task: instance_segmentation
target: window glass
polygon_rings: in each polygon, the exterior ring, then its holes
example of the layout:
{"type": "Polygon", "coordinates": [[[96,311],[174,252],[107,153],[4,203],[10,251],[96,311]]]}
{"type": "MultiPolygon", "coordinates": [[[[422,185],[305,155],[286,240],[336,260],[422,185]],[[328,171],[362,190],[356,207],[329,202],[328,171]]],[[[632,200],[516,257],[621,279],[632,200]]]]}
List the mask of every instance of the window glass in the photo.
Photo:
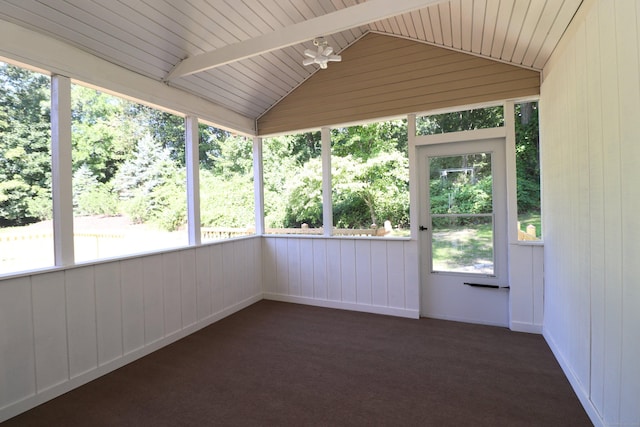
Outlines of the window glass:
{"type": "Polygon", "coordinates": [[[432,270],[444,272],[460,272],[490,274],[494,273],[493,237],[494,233],[493,214],[493,189],[491,152],[452,156],[432,157],[429,162],[429,189],[432,238],[432,270]]]}
{"type": "Polygon", "coordinates": [[[515,105],[516,155],[518,214],[518,239],[530,241],[542,240],[540,199],[540,174],[539,149],[538,103],[534,101],[515,105]]]}
{"type": "Polygon", "coordinates": [[[232,134],[226,131],[202,123],[199,127],[200,171],[200,186],[201,226],[202,242],[236,237],[255,233],[254,195],[253,172],[253,144],[251,139],[232,134]]]}
{"type": "Polygon", "coordinates": [[[186,226],[186,182],[184,124],[183,118],[80,85],[72,85],[72,148],[73,170],[74,247],[76,262],[105,258],[186,245],[188,241],[186,226]]]}
{"type": "Polygon", "coordinates": [[[406,120],[394,120],[331,130],[332,160],[332,195],[334,235],[409,237],[409,180],[407,130],[406,120]]]}
{"type": "Polygon", "coordinates": [[[504,110],[502,106],[495,106],[448,113],[416,117],[416,135],[428,135],[470,130],[499,127],[504,126],[504,110]]]}
{"type": "Polygon", "coordinates": [[[0,274],[29,270],[54,265],[51,178],[50,77],[0,62],[0,274]]]}
{"type": "Polygon", "coordinates": [[[270,234],[323,234],[322,171],[321,146],[321,136],[319,131],[263,139],[265,233],[270,234]]]}

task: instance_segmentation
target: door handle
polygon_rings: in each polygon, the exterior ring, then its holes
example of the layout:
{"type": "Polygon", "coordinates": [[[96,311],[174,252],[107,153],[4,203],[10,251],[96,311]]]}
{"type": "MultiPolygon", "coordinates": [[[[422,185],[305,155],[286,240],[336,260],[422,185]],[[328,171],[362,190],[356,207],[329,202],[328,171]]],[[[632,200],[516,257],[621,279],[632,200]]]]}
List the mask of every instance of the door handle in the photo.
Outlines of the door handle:
{"type": "Polygon", "coordinates": [[[420,232],[421,231],[427,231],[428,229],[429,228],[421,225],[419,227],[420,232]]]}

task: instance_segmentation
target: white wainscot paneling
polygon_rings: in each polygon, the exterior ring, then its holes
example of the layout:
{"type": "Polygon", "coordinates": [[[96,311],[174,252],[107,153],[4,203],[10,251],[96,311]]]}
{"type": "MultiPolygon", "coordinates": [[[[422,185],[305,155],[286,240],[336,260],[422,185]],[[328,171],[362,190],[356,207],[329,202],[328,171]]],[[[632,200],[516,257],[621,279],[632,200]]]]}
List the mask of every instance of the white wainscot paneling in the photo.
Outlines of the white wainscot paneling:
{"type": "Polygon", "coordinates": [[[196,249],[195,253],[196,273],[196,290],[197,312],[197,318],[199,322],[212,314],[212,293],[211,270],[211,266],[210,262],[211,258],[211,246],[203,246],[196,249]]]}
{"type": "Polygon", "coordinates": [[[33,307],[33,314],[35,338],[35,347],[36,369],[38,393],[69,380],[68,351],[66,317],[65,272],[56,272],[32,277],[33,307]]]}
{"type": "Polygon", "coordinates": [[[183,328],[194,325],[197,321],[197,283],[196,252],[193,248],[179,252],[180,258],[180,268],[181,278],[180,282],[181,296],[181,315],[183,328]]]}
{"type": "Polygon", "coordinates": [[[542,333],[543,295],[543,257],[544,250],[542,245],[510,244],[509,249],[509,280],[510,290],[509,294],[510,314],[510,327],[513,331],[536,333],[542,333]]]}
{"type": "Polygon", "coordinates": [[[71,378],[84,374],[95,369],[98,363],[95,292],[94,267],[88,266],[65,271],[67,318],[67,328],[69,351],[69,365],[71,378]]]}
{"type": "Polygon", "coordinates": [[[356,261],[355,240],[342,240],[340,243],[340,266],[339,270],[341,273],[341,293],[343,302],[356,303],[357,294],[356,289],[356,261]]]}
{"type": "Polygon", "coordinates": [[[170,252],[162,255],[162,272],[164,316],[164,332],[167,336],[175,333],[182,329],[181,310],[181,283],[180,256],[180,252],[170,252]]]}
{"type": "Polygon", "coordinates": [[[372,275],[371,242],[368,240],[355,240],[356,259],[356,300],[358,304],[372,305],[372,275]]]}
{"type": "Polygon", "coordinates": [[[94,270],[95,278],[97,325],[98,351],[98,361],[100,365],[113,361],[123,355],[122,318],[120,268],[120,263],[109,263],[96,265],[94,270]]]}
{"type": "Polygon", "coordinates": [[[266,285],[264,293],[265,298],[284,301],[417,318],[419,314],[419,287],[417,266],[411,263],[417,263],[416,243],[412,241],[402,240],[359,238],[327,238],[294,236],[296,237],[270,237],[265,239],[263,258],[266,285]]]}
{"type": "Polygon", "coordinates": [[[262,244],[262,272],[263,288],[264,292],[273,293],[277,292],[276,284],[277,278],[277,247],[276,247],[278,239],[265,237],[262,244]]]}
{"type": "MultiPolygon", "coordinates": [[[[310,296],[321,299],[328,299],[327,272],[327,246],[328,240],[324,239],[315,239],[310,241],[312,244],[313,257],[312,262],[313,270],[312,287],[310,296]]],[[[305,273],[305,277],[310,275],[305,273]]]]}
{"type": "Polygon", "coordinates": [[[120,262],[121,286],[121,304],[122,318],[123,340],[123,348],[124,354],[129,354],[144,347],[145,343],[145,324],[144,303],[143,258],[136,258],[120,262]]]}
{"type": "Polygon", "coordinates": [[[36,384],[31,295],[31,283],[28,277],[7,280],[0,282],[0,346],[2,358],[0,362],[0,409],[33,395],[36,391],[36,384]]]}
{"type": "Polygon", "coordinates": [[[401,308],[405,308],[405,269],[404,260],[405,256],[404,251],[405,242],[399,242],[389,241],[387,244],[387,249],[388,269],[387,273],[388,287],[388,304],[390,307],[401,308]]]}
{"type": "Polygon", "coordinates": [[[262,298],[262,281],[261,238],[233,241],[110,262],[106,262],[0,281],[0,422],[149,353],[257,301],[262,298]]]}
{"type": "Polygon", "coordinates": [[[223,255],[222,251],[223,247],[222,245],[215,245],[211,247],[211,270],[212,302],[213,313],[218,313],[222,311],[224,307],[224,297],[225,291],[224,287],[225,279],[225,269],[232,267],[223,265],[223,255]]]}
{"type": "Polygon", "coordinates": [[[237,263],[236,256],[234,252],[234,242],[224,245],[222,252],[223,272],[222,270],[223,282],[223,307],[229,307],[236,301],[237,283],[237,278],[236,274],[237,268],[237,263]]]}
{"type": "MultiPolygon", "coordinates": [[[[333,301],[342,301],[342,270],[341,241],[336,239],[326,240],[326,263],[327,281],[326,285],[327,289],[326,299],[333,301]]],[[[314,265],[314,272],[319,271],[320,267],[319,265],[314,265]]],[[[316,261],[320,261],[317,257],[316,261]]]]}
{"type": "Polygon", "coordinates": [[[163,338],[164,334],[164,312],[163,287],[163,264],[162,255],[147,256],[143,260],[143,273],[144,305],[145,345],[149,345],[163,338]]]}
{"type": "Polygon", "coordinates": [[[314,259],[314,240],[308,239],[302,239],[299,244],[300,260],[299,278],[300,284],[300,295],[307,298],[314,298],[314,270],[315,266],[314,259]]]}

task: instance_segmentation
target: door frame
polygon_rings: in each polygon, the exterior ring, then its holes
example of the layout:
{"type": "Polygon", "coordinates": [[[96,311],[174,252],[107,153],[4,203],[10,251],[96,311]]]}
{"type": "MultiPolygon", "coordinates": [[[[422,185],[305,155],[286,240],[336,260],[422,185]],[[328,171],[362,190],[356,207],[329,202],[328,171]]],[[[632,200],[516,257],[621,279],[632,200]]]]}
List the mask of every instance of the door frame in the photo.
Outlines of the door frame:
{"type": "Polygon", "coordinates": [[[459,135],[465,139],[446,143],[417,146],[419,185],[418,191],[420,225],[425,227],[418,236],[420,267],[421,315],[429,317],[502,326],[507,326],[509,322],[508,270],[507,259],[508,244],[507,233],[507,207],[505,159],[505,137],[493,138],[468,139],[466,133],[459,135]],[[431,216],[427,210],[429,206],[429,194],[430,158],[454,156],[474,153],[491,153],[491,165],[493,180],[492,190],[493,196],[493,256],[494,268],[492,273],[455,272],[451,271],[433,271],[431,216]]]}
{"type": "MultiPolygon", "coordinates": [[[[410,209],[411,239],[416,246],[417,256],[416,262],[420,263],[421,259],[420,248],[420,233],[419,229],[420,223],[419,208],[419,176],[417,151],[420,146],[449,143],[459,141],[468,141],[499,138],[505,138],[506,197],[507,211],[507,260],[508,266],[512,262],[509,255],[512,244],[517,244],[517,207],[516,184],[515,155],[515,129],[513,115],[514,101],[507,101],[503,104],[505,108],[505,127],[492,128],[432,135],[416,135],[416,114],[408,114],[409,167],[410,177],[409,181],[410,191],[410,209]]],[[[523,304],[518,300],[513,304],[513,290],[509,294],[509,325],[514,314],[514,310],[519,311],[518,307],[523,304]]],[[[422,302],[421,269],[418,264],[417,269],[418,278],[417,289],[420,300],[422,302]]],[[[502,284],[506,286],[510,285],[511,268],[508,268],[507,282],[502,284]]],[[[420,301],[417,305],[421,307],[420,301]]]]}

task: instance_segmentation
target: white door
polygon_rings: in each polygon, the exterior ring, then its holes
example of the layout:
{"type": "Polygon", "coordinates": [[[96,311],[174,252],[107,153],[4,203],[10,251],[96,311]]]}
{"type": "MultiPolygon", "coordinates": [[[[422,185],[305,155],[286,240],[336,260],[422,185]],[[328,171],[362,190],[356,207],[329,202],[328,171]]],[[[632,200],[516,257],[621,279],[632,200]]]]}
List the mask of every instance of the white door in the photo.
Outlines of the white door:
{"type": "Polygon", "coordinates": [[[486,140],[444,143],[418,147],[420,222],[419,232],[421,265],[421,316],[503,326],[508,326],[507,245],[506,181],[505,174],[505,138],[486,140]]]}

